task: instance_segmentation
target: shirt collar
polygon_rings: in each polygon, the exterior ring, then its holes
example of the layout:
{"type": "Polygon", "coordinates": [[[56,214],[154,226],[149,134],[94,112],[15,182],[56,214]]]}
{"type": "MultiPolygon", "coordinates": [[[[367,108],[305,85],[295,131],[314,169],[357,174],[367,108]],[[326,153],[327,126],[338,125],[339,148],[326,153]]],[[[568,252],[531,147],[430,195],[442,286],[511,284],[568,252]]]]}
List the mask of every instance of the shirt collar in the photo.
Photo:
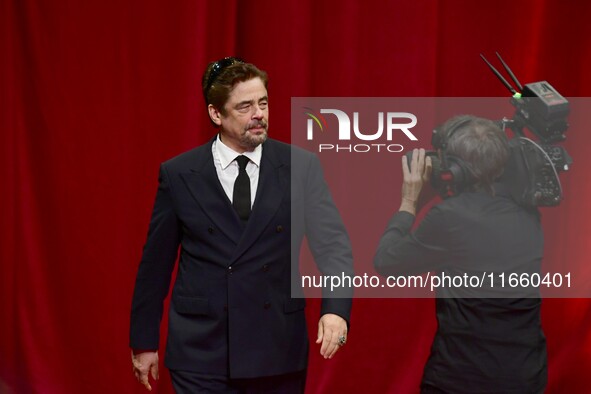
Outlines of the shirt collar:
{"type": "MultiPolygon", "coordinates": [[[[220,138],[220,136],[218,133],[216,140],[216,151],[220,160],[221,167],[224,170],[234,161],[237,156],[242,155],[235,151],[223,143],[220,138]]],[[[262,144],[260,144],[252,152],[248,151],[241,154],[247,157],[259,168],[262,155],[262,144]]]]}

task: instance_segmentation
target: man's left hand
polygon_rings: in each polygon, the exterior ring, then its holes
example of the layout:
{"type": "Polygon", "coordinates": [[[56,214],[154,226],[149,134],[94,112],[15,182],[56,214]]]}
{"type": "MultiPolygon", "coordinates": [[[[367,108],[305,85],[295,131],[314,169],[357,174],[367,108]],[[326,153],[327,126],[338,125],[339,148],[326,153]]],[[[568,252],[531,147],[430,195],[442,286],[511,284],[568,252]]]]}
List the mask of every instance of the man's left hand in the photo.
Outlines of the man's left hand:
{"type": "Polygon", "coordinates": [[[428,184],[431,177],[432,167],[432,162],[430,157],[426,157],[426,153],[424,149],[414,149],[412,155],[409,167],[408,158],[404,155],[402,157],[403,183],[402,188],[402,198],[401,205],[399,210],[408,212],[415,216],[417,210],[420,196],[424,185],[428,184]]]}
{"type": "Polygon", "coordinates": [[[318,326],[318,334],[316,342],[317,344],[321,344],[320,353],[325,359],[331,359],[345,342],[339,342],[339,338],[343,337],[346,342],[347,336],[347,323],[343,318],[335,314],[331,314],[329,313],[322,316],[319,321],[318,326]]]}

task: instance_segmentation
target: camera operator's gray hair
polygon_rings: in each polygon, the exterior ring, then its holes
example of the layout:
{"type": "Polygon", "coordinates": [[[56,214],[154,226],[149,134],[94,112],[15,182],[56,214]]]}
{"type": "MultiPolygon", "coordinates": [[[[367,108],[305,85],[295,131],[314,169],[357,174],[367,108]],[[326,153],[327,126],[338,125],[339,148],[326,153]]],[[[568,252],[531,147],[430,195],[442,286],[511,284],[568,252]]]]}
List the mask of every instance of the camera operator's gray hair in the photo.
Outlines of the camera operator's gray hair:
{"type": "Polygon", "coordinates": [[[448,120],[443,127],[445,135],[456,125],[462,125],[454,130],[447,144],[446,154],[461,159],[467,166],[473,178],[473,189],[485,189],[489,194],[494,194],[493,183],[501,176],[509,158],[510,150],[507,136],[493,121],[469,115],[464,115],[448,120]]]}

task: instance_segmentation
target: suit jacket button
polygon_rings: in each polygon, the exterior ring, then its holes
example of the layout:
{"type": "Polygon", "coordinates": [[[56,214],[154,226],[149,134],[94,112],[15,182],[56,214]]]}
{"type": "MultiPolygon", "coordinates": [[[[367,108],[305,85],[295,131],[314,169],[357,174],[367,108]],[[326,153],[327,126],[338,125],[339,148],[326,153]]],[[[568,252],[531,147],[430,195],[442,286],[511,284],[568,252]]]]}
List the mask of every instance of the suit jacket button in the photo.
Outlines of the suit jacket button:
{"type": "Polygon", "coordinates": [[[278,225],[276,228],[276,232],[279,233],[281,233],[283,231],[283,227],[282,225],[278,225]]]}
{"type": "Polygon", "coordinates": [[[269,266],[268,264],[264,264],[262,268],[263,272],[268,272],[269,270],[269,266]]]}
{"type": "Polygon", "coordinates": [[[231,274],[233,273],[233,268],[234,267],[230,266],[228,268],[228,273],[231,274]]]}
{"type": "Polygon", "coordinates": [[[208,231],[211,235],[214,231],[214,228],[210,226],[208,229],[208,231]]]}
{"type": "Polygon", "coordinates": [[[271,303],[267,301],[264,303],[264,309],[269,309],[271,307],[271,303]]]}

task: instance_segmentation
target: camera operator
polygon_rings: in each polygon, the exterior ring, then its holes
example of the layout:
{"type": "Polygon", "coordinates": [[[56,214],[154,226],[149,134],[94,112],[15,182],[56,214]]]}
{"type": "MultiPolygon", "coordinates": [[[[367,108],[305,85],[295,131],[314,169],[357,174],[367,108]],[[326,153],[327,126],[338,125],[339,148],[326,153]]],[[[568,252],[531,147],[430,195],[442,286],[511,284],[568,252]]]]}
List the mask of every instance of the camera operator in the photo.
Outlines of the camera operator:
{"type": "MultiPolygon", "coordinates": [[[[434,271],[436,275],[458,276],[468,273],[539,272],[543,251],[543,236],[538,212],[517,205],[502,185],[494,181],[501,175],[509,157],[508,140],[503,131],[490,120],[465,115],[449,119],[438,132],[443,143],[434,144],[443,163],[456,165],[464,175],[462,184],[455,185],[457,193],[431,208],[415,231],[411,232],[424,186],[430,180],[433,164],[423,149],[413,151],[412,160],[402,157],[403,182],[401,208],[390,220],[380,242],[374,261],[375,268],[382,275],[407,275],[434,271]]],[[[547,380],[546,344],[540,321],[541,300],[537,288],[520,294],[520,298],[505,298],[517,293],[492,293],[498,289],[475,289],[468,286],[448,286],[437,287],[436,310],[438,327],[424,371],[421,386],[421,393],[543,393],[547,380]]]]}

